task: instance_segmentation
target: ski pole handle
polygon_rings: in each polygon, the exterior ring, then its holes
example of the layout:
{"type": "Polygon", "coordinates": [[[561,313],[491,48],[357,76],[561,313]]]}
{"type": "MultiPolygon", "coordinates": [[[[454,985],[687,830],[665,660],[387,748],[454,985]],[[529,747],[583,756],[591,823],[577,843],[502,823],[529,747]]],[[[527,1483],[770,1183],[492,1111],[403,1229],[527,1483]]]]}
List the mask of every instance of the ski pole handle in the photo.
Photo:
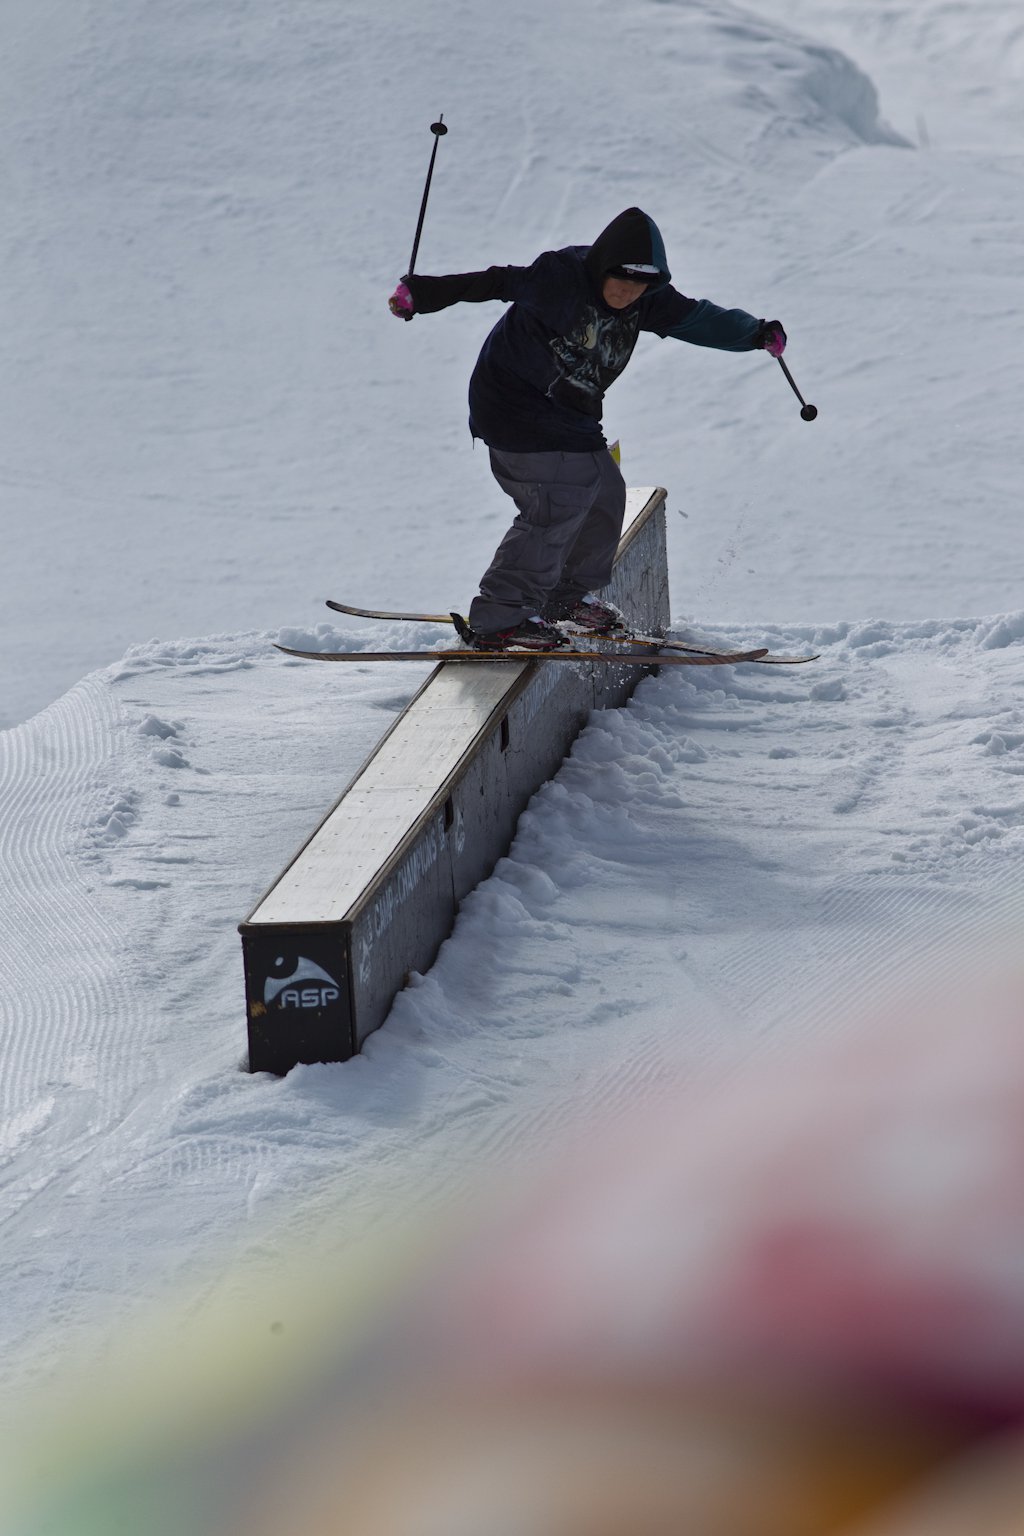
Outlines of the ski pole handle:
{"type": "Polygon", "coordinates": [[[790,385],[800,402],[802,407],[800,414],[805,421],[813,421],[817,415],[817,408],[805,401],[789,369],[781,356],[776,359],[783,371],[790,385]]]}
{"type": "Polygon", "coordinates": [[[439,140],[448,130],[443,121],[443,113],[436,123],[431,124],[431,132],[435,136],[418,219],[407,275],[413,275],[420,240],[439,140]]]}

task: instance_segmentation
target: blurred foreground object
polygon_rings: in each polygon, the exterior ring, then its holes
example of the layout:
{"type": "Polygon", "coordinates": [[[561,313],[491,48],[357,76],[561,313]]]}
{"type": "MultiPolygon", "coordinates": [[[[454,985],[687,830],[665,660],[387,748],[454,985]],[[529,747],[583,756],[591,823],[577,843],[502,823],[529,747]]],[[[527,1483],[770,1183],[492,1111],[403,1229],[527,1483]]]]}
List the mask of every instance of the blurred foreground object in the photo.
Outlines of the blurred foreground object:
{"type": "MultiPolygon", "coordinates": [[[[1005,970],[1000,985],[971,984],[960,956],[961,986],[897,1004],[825,1041],[785,1040],[714,1086],[664,1085],[587,1126],[519,1177],[483,1177],[471,1209],[425,1213],[401,1247],[370,1244],[358,1288],[341,1282],[351,1261],[315,1260],[316,1310],[297,1287],[279,1297],[277,1355],[258,1389],[245,1390],[249,1350],[267,1355],[266,1327],[198,1378],[175,1436],[108,1474],[105,1524],[74,1523],[87,1506],[69,1481],[63,1513],[44,1526],[48,1536],[131,1530],[113,1518],[131,1488],[134,1529],[250,1536],[947,1536],[1019,1536],[1024,1532],[1024,1054],[1020,975],[1005,970]],[[233,1414],[197,1412],[227,1371],[235,1371],[233,1414]],[[161,1525],[175,1505],[189,1516],[161,1525]]],[[[150,1388],[157,1417],[160,1378],[150,1388]]]]}

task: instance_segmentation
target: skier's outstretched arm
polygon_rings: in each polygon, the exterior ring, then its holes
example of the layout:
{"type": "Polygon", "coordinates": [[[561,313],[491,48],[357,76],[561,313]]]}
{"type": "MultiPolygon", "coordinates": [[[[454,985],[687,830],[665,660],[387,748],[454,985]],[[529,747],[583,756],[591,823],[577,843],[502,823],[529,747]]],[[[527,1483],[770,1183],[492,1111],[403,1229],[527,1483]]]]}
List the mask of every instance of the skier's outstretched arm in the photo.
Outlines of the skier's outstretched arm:
{"type": "Polygon", "coordinates": [[[657,294],[653,313],[646,319],[644,327],[662,336],[685,341],[695,345],[737,352],[764,348],[777,358],[786,346],[786,333],[779,321],[759,319],[740,309],[725,309],[706,299],[692,300],[669,287],[657,294]]]}
{"type": "Polygon", "coordinates": [[[500,266],[492,266],[482,271],[442,276],[405,275],[388,302],[393,313],[404,319],[411,319],[415,313],[433,313],[459,302],[477,303],[492,300],[511,301],[515,295],[512,290],[515,276],[523,269],[500,266]]]}

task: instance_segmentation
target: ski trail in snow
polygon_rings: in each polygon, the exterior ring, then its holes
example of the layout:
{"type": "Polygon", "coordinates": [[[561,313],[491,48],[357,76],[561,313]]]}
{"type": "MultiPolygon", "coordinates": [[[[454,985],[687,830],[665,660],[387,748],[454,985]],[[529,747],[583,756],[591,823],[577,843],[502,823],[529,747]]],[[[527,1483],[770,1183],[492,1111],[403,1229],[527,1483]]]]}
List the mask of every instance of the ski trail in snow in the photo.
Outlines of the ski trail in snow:
{"type": "MultiPolygon", "coordinates": [[[[129,1309],[177,1282],[200,1287],[189,1205],[198,1201],[211,1254],[235,1241],[289,1182],[282,1170],[310,1157],[300,1183],[304,1197],[334,1170],[308,1148],[309,1112],[298,1087],[294,1119],[281,1104],[293,1092],[240,1072],[246,1037],[237,922],[407,700],[411,682],[387,668],[360,670],[345,690],[279,662],[265,635],[142,644],[117,665],[93,675],[32,721],[0,736],[0,880],[0,1010],[3,1070],[0,1074],[0,1240],[11,1274],[0,1329],[4,1359],[29,1352],[11,1378],[35,1370],[98,1327],[121,1327],[129,1309]],[[255,781],[249,775],[262,750],[268,752],[255,781]],[[132,1214],[160,1211],[156,1224],[132,1214]]],[[[333,1155],[347,1139],[340,1125],[329,1135],[333,1155]]],[[[385,1161],[379,1141],[369,1161],[385,1161]]]]}
{"type": "MultiPolygon", "coordinates": [[[[0,1226],[8,1252],[20,1253],[20,1268],[34,1273],[29,1286],[36,1306],[53,1321],[78,1288],[77,1306],[87,1305],[93,1286],[79,1273],[81,1238],[88,1230],[99,1185],[84,1171],[104,1162],[103,1142],[120,1137],[132,1111],[147,1059],[133,1026],[140,1013],[140,995],[123,962],[125,936],[103,911],[88,871],[74,851],[81,847],[83,826],[101,814],[105,769],[119,749],[120,710],[107,687],[89,678],[37,718],[0,736],[0,855],[4,893],[0,909],[0,1013],[3,1061],[0,1083],[3,1213],[0,1226]],[[55,1200],[59,1205],[63,1252],[34,1263],[32,1233],[48,1229],[55,1200]]],[[[120,1268],[112,1252],[108,1259],[108,1277],[120,1268]]]]}
{"type": "Polygon", "coordinates": [[[33,721],[0,735],[0,857],[4,872],[5,899],[0,907],[0,1002],[9,1068],[0,1079],[0,1112],[5,1118],[19,1109],[9,1097],[26,1089],[41,1094],[69,1081],[101,1095],[104,1077],[120,1076],[134,1052],[124,1029],[134,1001],[134,990],[117,963],[121,939],[95,900],[90,878],[72,851],[80,839],[83,805],[100,814],[97,792],[100,769],[114,756],[120,711],[109,690],[93,679],[87,679],[33,721]],[[78,1027],[84,1017],[94,1021],[94,1032],[83,1040],[78,1027]]]}

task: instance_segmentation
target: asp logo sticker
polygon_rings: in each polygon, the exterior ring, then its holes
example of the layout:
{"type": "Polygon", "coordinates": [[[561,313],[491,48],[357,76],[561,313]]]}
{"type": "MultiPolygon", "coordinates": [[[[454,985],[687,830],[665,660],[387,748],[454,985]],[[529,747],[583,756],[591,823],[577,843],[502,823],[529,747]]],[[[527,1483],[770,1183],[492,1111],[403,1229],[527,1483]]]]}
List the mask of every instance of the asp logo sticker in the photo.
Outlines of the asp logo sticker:
{"type": "Polygon", "coordinates": [[[330,974],[308,958],[300,956],[280,957],[276,959],[271,975],[267,977],[264,989],[264,1002],[268,1009],[273,1007],[280,1011],[299,1010],[320,1010],[339,1000],[340,987],[330,974]],[[288,975],[284,973],[288,966],[293,967],[288,975]]]}

